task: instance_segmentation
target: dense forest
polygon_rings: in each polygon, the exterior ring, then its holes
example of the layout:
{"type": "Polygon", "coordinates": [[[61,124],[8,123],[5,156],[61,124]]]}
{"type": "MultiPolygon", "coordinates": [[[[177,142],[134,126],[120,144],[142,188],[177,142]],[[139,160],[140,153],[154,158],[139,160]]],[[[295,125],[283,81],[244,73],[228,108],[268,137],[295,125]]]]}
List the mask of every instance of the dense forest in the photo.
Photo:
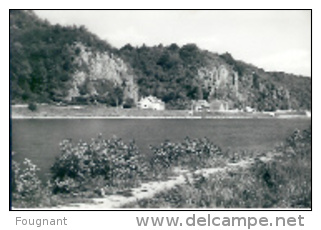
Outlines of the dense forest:
{"type": "Polygon", "coordinates": [[[12,103],[46,103],[85,104],[100,103],[109,106],[116,106],[133,107],[142,96],[154,95],[164,101],[167,109],[185,109],[190,108],[192,100],[205,99],[209,101],[214,100],[222,100],[230,102],[234,108],[242,108],[249,106],[261,111],[273,111],[279,109],[293,109],[302,110],[311,109],[311,78],[280,72],[267,72],[250,64],[234,59],[230,53],[219,54],[200,49],[196,44],[187,44],[180,47],[174,43],[168,46],[161,45],[150,47],[144,45],[137,47],[128,44],[118,50],[89,31],[85,27],[52,25],[47,21],[39,18],[31,11],[10,10],[10,95],[12,103]]]}

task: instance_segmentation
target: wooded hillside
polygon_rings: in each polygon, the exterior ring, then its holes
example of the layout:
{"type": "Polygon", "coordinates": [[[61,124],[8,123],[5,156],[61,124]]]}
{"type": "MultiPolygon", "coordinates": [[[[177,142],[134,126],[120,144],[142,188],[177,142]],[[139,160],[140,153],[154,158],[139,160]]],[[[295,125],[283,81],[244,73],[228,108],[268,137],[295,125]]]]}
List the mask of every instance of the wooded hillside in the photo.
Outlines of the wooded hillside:
{"type": "Polygon", "coordinates": [[[235,60],[230,53],[219,54],[199,49],[196,44],[187,44],[181,47],[174,43],[168,46],[161,45],[150,47],[145,46],[137,47],[128,44],[118,50],[88,31],[85,27],[53,25],[46,21],[39,18],[31,11],[25,11],[11,10],[10,15],[10,73],[11,103],[27,103],[31,102],[46,103],[87,104],[100,103],[112,106],[127,105],[131,107],[143,96],[153,95],[163,100],[166,104],[166,109],[186,109],[190,108],[191,101],[199,99],[213,100],[217,99],[228,101],[236,108],[242,108],[250,106],[258,110],[272,111],[278,109],[293,109],[302,110],[311,109],[311,79],[307,77],[297,76],[280,72],[267,72],[259,68],[241,61],[235,60]]]}

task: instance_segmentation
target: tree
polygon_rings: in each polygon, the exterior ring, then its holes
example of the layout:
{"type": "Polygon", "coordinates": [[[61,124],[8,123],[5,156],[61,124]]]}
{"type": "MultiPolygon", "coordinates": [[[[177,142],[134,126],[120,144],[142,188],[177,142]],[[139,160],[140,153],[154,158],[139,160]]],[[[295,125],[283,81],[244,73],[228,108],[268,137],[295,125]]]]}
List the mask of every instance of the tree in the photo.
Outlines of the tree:
{"type": "Polygon", "coordinates": [[[37,110],[37,105],[34,103],[32,102],[28,104],[28,109],[33,112],[37,110]]]}
{"type": "Polygon", "coordinates": [[[199,85],[197,88],[197,97],[199,100],[203,100],[204,99],[203,95],[203,91],[201,86],[199,85]]]}
{"type": "Polygon", "coordinates": [[[131,98],[126,98],[123,105],[123,108],[127,109],[128,108],[133,108],[135,105],[135,103],[133,99],[131,98]]]}
{"type": "Polygon", "coordinates": [[[122,104],[123,100],[123,91],[121,87],[117,86],[115,87],[114,87],[112,92],[109,93],[108,104],[109,105],[114,106],[112,107],[117,107],[122,104]]]}

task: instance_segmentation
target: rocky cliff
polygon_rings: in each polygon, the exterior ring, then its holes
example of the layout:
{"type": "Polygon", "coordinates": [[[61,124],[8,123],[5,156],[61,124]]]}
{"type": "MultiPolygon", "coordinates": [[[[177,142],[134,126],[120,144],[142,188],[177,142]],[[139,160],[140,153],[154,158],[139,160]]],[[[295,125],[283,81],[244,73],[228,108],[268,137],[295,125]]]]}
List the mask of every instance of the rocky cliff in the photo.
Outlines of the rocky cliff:
{"type": "Polygon", "coordinates": [[[138,88],[134,80],[134,76],[132,75],[126,63],[121,59],[112,53],[106,52],[93,51],[91,48],[87,47],[80,42],[76,42],[71,48],[78,54],[74,60],[75,72],[71,76],[71,87],[65,100],[71,101],[73,98],[81,96],[91,96],[104,95],[108,94],[108,87],[101,87],[105,84],[110,84],[114,87],[121,87],[125,98],[130,98],[137,102],[138,94],[138,88]]]}

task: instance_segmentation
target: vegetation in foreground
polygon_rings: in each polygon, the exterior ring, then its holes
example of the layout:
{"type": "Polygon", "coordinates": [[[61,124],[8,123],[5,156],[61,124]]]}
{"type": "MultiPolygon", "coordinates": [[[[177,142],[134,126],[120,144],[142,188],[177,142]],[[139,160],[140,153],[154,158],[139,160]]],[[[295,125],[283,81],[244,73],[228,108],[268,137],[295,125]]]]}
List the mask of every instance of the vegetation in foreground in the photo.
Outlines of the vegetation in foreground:
{"type": "Polygon", "coordinates": [[[28,158],[22,168],[17,163],[13,161],[12,168],[13,174],[12,181],[13,207],[27,207],[50,206],[73,202],[78,202],[83,199],[102,196],[105,194],[112,194],[118,191],[128,189],[139,186],[142,181],[166,180],[170,176],[174,175],[175,167],[184,167],[190,169],[194,169],[201,165],[204,167],[211,167],[224,164],[223,155],[221,149],[212,143],[207,138],[191,140],[187,138],[181,143],[173,143],[166,141],[158,147],[150,147],[153,153],[151,157],[143,157],[136,146],[135,142],[125,143],[120,138],[113,138],[109,140],[104,140],[100,134],[97,139],[92,139],[91,143],[82,142],[74,143],[70,140],[65,140],[60,143],[61,150],[61,154],[54,163],[51,168],[51,178],[44,187],[41,183],[36,173],[38,169],[28,158]]]}
{"type": "Polygon", "coordinates": [[[150,199],[142,199],[137,202],[125,205],[123,208],[205,208],[311,208],[311,129],[301,132],[297,130],[288,138],[283,146],[279,146],[277,151],[283,155],[277,155],[270,161],[262,161],[257,157],[250,168],[239,167],[214,174],[207,178],[202,175],[194,175],[192,180],[187,180],[185,184],[177,186],[170,190],[162,192],[150,199]]]}
{"type": "MultiPolygon", "coordinates": [[[[126,144],[120,139],[105,140],[100,136],[89,143],[82,142],[74,143],[68,139],[61,143],[61,155],[56,160],[52,167],[52,178],[44,186],[40,181],[36,173],[38,169],[30,160],[25,160],[22,166],[12,161],[12,206],[18,208],[54,206],[74,202],[90,202],[90,198],[101,196],[136,187],[143,181],[163,180],[174,174],[175,168],[183,168],[193,171],[200,168],[222,167],[229,162],[235,163],[242,159],[254,157],[250,155],[223,154],[222,150],[205,138],[192,140],[187,137],[182,143],[173,143],[167,140],[159,146],[150,147],[153,153],[151,158],[143,158],[134,142],[126,144]]],[[[186,184],[179,185],[170,190],[162,192],[150,199],[143,199],[123,207],[158,208],[270,208],[311,208],[311,128],[302,132],[296,131],[280,146],[275,150],[281,154],[268,161],[263,161],[257,158],[249,168],[240,167],[216,173],[208,177],[198,174],[194,174],[192,179],[186,179],[186,184]]]]}

